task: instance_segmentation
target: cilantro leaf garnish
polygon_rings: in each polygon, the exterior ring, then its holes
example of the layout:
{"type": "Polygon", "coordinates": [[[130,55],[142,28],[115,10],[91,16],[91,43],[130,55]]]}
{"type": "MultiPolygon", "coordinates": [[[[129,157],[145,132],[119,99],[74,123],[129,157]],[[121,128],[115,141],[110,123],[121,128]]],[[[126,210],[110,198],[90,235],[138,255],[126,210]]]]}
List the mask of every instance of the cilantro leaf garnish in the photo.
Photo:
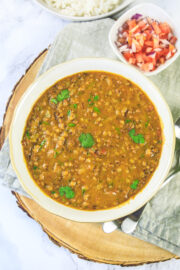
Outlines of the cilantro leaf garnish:
{"type": "Polygon", "coordinates": [[[134,180],[132,184],[131,183],[130,187],[135,190],[138,186],[139,182],[139,180],[137,179],[135,180],[134,180]]]}
{"type": "Polygon", "coordinates": [[[116,127],[115,128],[116,132],[117,130],[118,135],[120,135],[120,128],[116,127]]]}
{"type": "Polygon", "coordinates": [[[82,188],[82,194],[83,196],[86,190],[85,188],[82,188]]]}
{"type": "Polygon", "coordinates": [[[40,144],[40,148],[41,150],[44,145],[46,141],[47,140],[43,140],[40,144]]]}
{"type": "Polygon", "coordinates": [[[69,123],[68,125],[69,127],[73,127],[77,125],[73,123],[69,123]]]}
{"type": "Polygon", "coordinates": [[[98,101],[99,100],[99,96],[97,95],[95,95],[94,98],[95,101],[98,101]]]}
{"type": "Polygon", "coordinates": [[[55,149],[54,148],[55,153],[54,154],[54,158],[56,158],[60,153],[55,149]]]}
{"type": "Polygon", "coordinates": [[[67,89],[62,90],[59,94],[58,94],[56,98],[51,98],[50,101],[55,104],[56,104],[57,106],[58,102],[64,101],[62,100],[69,98],[69,90],[67,89]]]}
{"type": "Polygon", "coordinates": [[[97,107],[93,107],[94,112],[100,113],[100,111],[97,107]]]}
{"type": "Polygon", "coordinates": [[[145,141],[144,136],[141,134],[139,134],[135,135],[135,129],[134,128],[129,131],[129,135],[134,142],[138,144],[143,144],[145,141]]]}
{"type": "Polygon", "coordinates": [[[75,192],[70,188],[72,187],[66,186],[62,187],[61,188],[60,186],[59,191],[60,196],[66,195],[64,196],[68,199],[70,199],[74,198],[75,194],[75,192]]]}
{"type": "Polygon", "coordinates": [[[36,170],[38,167],[34,165],[33,168],[33,170],[36,170]]]}
{"type": "Polygon", "coordinates": [[[133,120],[128,119],[127,120],[126,118],[125,123],[129,123],[133,120]]]}
{"type": "Polygon", "coordinates": [[[28,129],[26,132],[26,135],[29,140],[30,138],[30,134],[28,129]]]}
{"type": "Polygon", "coordinates": [[[95,144],[93,136],[89,133],[82,133],[79,138],[79,141],[82,147],[86,148],[90,148],[91,147],[95,144]]]}
{"type": "Polygon", "coordinates": [[[67,89],[65,89],[61,91],[57,96],[58,103],[59,102],[60,102],[64,100],[64,99],[68,99],[70,97],[69,94],[69,90],[67,89]]]}
{"type": "Polygon", "coordinates": [[[57,99],[53,98],[50,100],[50,101],[55,104],[59,104],[58,103],[57,99]]]}
{"type": "Polygon", "coordinates": [[[78,105],[76,104],[75,104],[73,106],[76,110],[78,105]]]}
{"type": "Polygon", "coordinates": [[[70,116],[71,112],[71,110],[68,110],[67,115],[70,116]]]}
{"type": "Polygon", "coordinates": [[[149,123],[149,119],[145,124],[145,127],[148,127],[149,123]]]}

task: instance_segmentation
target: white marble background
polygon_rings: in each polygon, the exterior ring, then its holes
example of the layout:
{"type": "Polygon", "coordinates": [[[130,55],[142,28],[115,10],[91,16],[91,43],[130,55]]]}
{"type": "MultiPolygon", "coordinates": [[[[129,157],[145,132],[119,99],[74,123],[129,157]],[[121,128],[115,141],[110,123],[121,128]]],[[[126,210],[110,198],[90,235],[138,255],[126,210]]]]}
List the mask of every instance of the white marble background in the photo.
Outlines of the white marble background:
{"type": "MultiPolygon", "coordinates": [[[[0,186],[0,270],[45,270],[49,269],[88,270],[114,270],[116,269],[157,270],[161,269],[166,270],[180,270],[180,260],[173,260],[165,262],[145,265],[136,267],[125,267],[101,264],[87,261],[80,259],[63,247],[58,247],[50,241],[39,225],[18,208],[15,200],[10,191],[0,186]]],[[[56,35],[64,26],[67,22],[62,21],[59,17],[53,15],[42,9],[31,0],[0,0],[0,125],[2,124],[3,116],[8,98],[14,86],[34,59],[40,52],[51,44],[56,35]]],[[[153,0],[149,2],[155,2],[169,12],[173,17],[180,26],[180,0],[153,0]]]]}

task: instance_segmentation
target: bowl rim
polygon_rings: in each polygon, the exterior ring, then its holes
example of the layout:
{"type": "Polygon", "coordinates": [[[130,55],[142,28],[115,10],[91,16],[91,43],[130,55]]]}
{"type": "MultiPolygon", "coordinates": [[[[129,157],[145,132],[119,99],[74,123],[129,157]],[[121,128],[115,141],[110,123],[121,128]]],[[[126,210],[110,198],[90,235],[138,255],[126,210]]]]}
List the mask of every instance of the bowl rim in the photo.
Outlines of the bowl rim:
{"type": "MultiPolygon", "coordinates": [[[[103,61],[116,64],[131,70],[133,70],[146,80],[155,90],[158,94],[165,106],[166,107],[171,125],[172,137],[171,154],[169,158],[169,163],[167,168],[166,166],[166,173],[161,180],[158,186],[154,191],[149,197],[145,199],[139,204],[137,208],[127,212],[127,215],[137,210],[150,200],[157,192],[168,174],[170,168],[172,164],[175,145],[175,134],[173,121],[171,112],[168,105],[160,91],[154,84],[153,82],[146,77],[139,71],[133,67],[115,60],[106,58],[77,58],[57,65],[51,68],[37,78],[27,89],[20,99],[15,109],[10,127],[9,136],[10,154],[12,165],[24,190],[40,205],[47,210],[55,214],[75,221],[82,222],[102,222],[112,220],[122,216],[116,214],[115,217],[108,218],[106,214],[106,218],[93,217],[83,218],[72,217],[52,211],[52,209],[48,208],[46,202],[46,205],[36,196],[30,190],[24,182],[23,178],[20,173],[17,167],[17,163],[16,158],[18,158],[14,155],[13,148],[13,124],[17,115],[17,112],[23,100],[29,92],[33,91],[33,87],[35,87],[44,78],[49,74],[55,70],[60,68],[61,69],[66,65],[83,61],[96,61],[100,62],[103,61]]],[[[129,202],[135,200],[130,198],[129,200],[115,207],[102,210],[88,211],[84,210],[76,209],[63,205],[66,208],[72,209],[79,213],[97,213],[98,216],[100,212],[107,212],[117,210],[128,204],[129,202]]],[[[35,101],[31,105],[31,111],[35,103],[38,99],[50,86],[48,86],[39,94],[35,101]]],[[[27,173],[30,177],[32,182],[37,186],[36,182],[32,178],[26,166],[27,173]]],[[[45,194],[44,195],[47,199],[51,198],[47,195],[38,187],[41,194],[45,194]]],[[[51,85],[55,84],[55,83],[63,78],[64,78],[70,75],[67,75],[55,81],[51,85]]],[[[116,74],[115,72],[103,70],[103,68],[100,70],[116,74]]],[[[53,199],[49,199],[59,205],[63,206],[61,203],[56,203],[53,199]]],[[[24,120],[24,124],[23,127],[25,127],[27,116],[24,120]]],[[[146,185],[143,190],[137,193],[136,198],[138,194],[145,190],[146,185]]],[[[144,89],[139,86],[143,92],[147,94],[144,89]]],[[[151,101],[154,105],[157,110],[156,106],[149,96],[148,96],[151,101]]],[[[81,72],[90,70],[87,68],[83,68],[85,69],[81,72]]],[[[78,71],[71,74],[75,74],[82,71],[78,71]]],[[[153,177],[152,176],[148,183],[148,185],[153,177]]],[[[158,114],[160,119],[162,117],[158,114]]],[[[94,69],[95,72],[98,69],[94,69]]],[[[120,76],[124,76],[119,73],[120,76]]],[[[135,82],[130,79],[133,83],[135,82]]]]}
{"type": "Polygon", "coordinates": [[[175,54],[170,59],[166,60],[166,62],[162,64],[153,71],[151,72],[147,72],[143,71],[139,68],[138,67],[128,63],[128,62],[124,57],[121,52],[120,53],[114,43],[115,40],[114,40],[112,36],[114,31],[116,28],[121,26],[127,19],[127,17],[131,17],[133,15],[130,13],[138,13],[138,9],[140,8],[147,7],[156,9],[159,13],[163,14],[164,17],[168,18],[169,23],[176,35],[179,41],[180,37],[180,31],[177,30],[177,27],[175,22],[165,10],[159,6],[153,3],[149,2],[146,3],[142,3],[135,5],[126,11],[115,21],[110,30],[109,33],[108,37],[111,48],[117,57],[123,62],[129,65],[133,66],[144,74],[144,75],[149,76],[155,75],[159,73],[164,70],[175,61],[178,57],[180,53],[180,47],[175,46],[177,50],[175,54]]]}

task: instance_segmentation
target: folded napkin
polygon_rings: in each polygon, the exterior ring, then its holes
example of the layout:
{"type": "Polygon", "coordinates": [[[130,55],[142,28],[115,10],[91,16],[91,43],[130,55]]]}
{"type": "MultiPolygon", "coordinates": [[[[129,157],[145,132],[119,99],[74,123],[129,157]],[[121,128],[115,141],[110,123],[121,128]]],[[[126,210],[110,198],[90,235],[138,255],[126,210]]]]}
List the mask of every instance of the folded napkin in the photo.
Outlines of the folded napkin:
{"type": "MultiPolygon", "coordinates": [[[[147,205],[136,229],[133,235],[146,241],[150,242],[175,254],[180,255],[180,184],[180,180],[176,176],[173,181],[157,194],[147,205]]],[[[40,75],[53,66],[59,63],[72,59],[80,57],[104,57],[116,59],[116,58],[109,45],[108,38],[108,33],[115,20],[113,20],[108,18],[100,21],[81,23],[76,23],[68,24],[59,34],[49,50],[45,60],[38,75],[40,75]]],[[[170,67],[158,75],[149,78],[158,86],[169,105],[175,121],[180,113],[180,96],[179,92],[180,82],[180,57],[170,67]]],[[[1,149],[0,156],[0,184],[4,185],[11,189],[24,195],[28,196],[21,186],[11,166],[9,154],[9,149],[8,138],[1,149]]]]}

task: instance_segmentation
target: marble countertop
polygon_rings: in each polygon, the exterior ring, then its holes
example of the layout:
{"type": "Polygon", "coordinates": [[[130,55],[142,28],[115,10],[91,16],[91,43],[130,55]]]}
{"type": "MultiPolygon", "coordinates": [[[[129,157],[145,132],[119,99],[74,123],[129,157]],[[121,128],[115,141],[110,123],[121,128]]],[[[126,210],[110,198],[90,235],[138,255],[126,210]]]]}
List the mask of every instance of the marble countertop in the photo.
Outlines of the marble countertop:
{"type": "MultiPolygon", "coordinates": [[[[68,23],[42,9],[35,3],[31,0],[1,0],[0,15],[0,44],[1,48],[0,53],[0,126],[1,126],[7,101],[15,84],[25,72],[28,67],[41,51],[48,47],[52,43],[57,33],[68,23]]],[[[16,200],[9,190],[0,186],[0,270],[37,270],[41,269],[45,270],[50,269],[63,269],[80,270],[82,269],[91,270],[95,269],[100,270],[110,270],[121,269],[121,266],[106,265],[83,260],[78,258],[75,254],[71,254],[68,250],[62,247],[58,247],[50,241],[48,237],[42,230],[39,224],[38,224],[17,207],[16,200]]],[[[139,266],[137,267],[123,267],[123,269],[152,270],[156,270],[160,269],[167,270],[176,270],[180,269],[180,260],[170,260],[170,261],[139,266]]],[[[153,2],[164,8],[174,19],[180,26],[180,18],[179,14],[180,6],[180,1],[176,0],[153,0],[148,2],[153,2]]]]}

